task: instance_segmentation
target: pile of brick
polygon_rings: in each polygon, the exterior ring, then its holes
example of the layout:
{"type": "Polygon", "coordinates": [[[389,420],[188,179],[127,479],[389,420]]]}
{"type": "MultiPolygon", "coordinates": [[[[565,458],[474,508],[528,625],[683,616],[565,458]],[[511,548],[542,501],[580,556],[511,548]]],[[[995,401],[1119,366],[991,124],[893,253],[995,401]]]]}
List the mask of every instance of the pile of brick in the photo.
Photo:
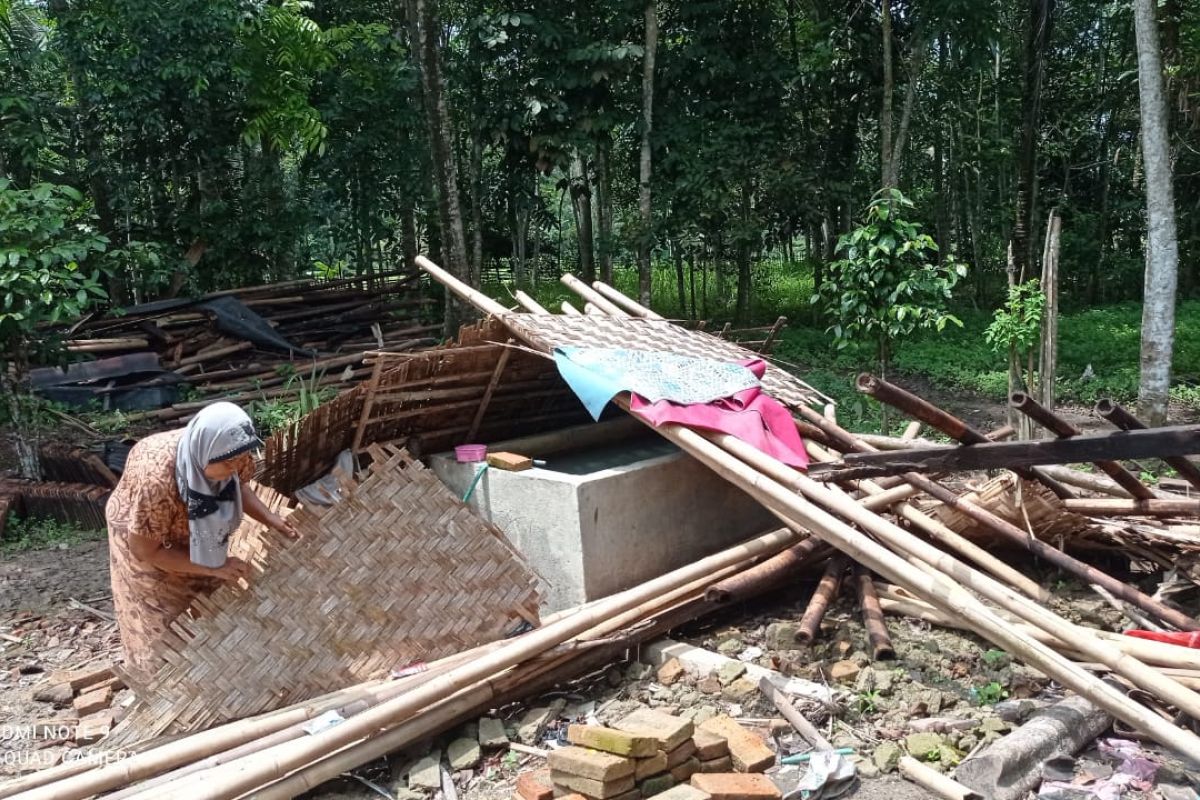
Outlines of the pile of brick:
{"type": "Polygon", "coordinates": [[[34,691],[33,698],[39,701],[50,703],[60,708],[71,707],[74,717],[57,719],[45,724],[59,730],[71,730],[72,736],[58,736],[54,738],[68,738],[81,745],[94,743],[108,734],[113,724],[113,702],[115,693],[125,686],[110,664],[95,668],[51,673],[47,680],[34,691]]]}
{"type": "Polygon", "coordinates": [[[697,728],[692,721],[649,709],[638,709],[609,727],[574,724],[567,731],[568,746],[549,752],[548,769],[525,773],[518,778],[517,800],[552,800],[558,798],[581,800],[778,800],[780,793],[772,781],[760,772],[775,764],[775,754],[762,739],[727,716],[710,719],[697,728]]]}

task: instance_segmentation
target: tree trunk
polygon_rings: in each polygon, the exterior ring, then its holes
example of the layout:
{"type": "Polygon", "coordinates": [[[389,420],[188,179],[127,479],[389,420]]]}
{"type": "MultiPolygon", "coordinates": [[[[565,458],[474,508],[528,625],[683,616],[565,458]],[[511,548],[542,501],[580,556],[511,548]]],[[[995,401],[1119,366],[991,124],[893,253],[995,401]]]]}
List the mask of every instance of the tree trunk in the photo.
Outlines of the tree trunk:
{"type": "Polygon", "coordinates": [[[472,242],[471,265],[472,271],[470,285],[477,286],[481,284],[483,265],[483,243],[484,239],[483,222],[483,191],[482,168],[484,147],[481,133],[476,126],[472,126],[471,137],[471,153],[469,163],[471,194],[472,242]]]}
{"type": "Polygon", "coordinates": [[[742,187],[741,210],[741,224],[737,244],[737,259],[738,275],[735,311],[735,321],[745,324],[749,320],[751,295],[751,241],[750,237],[751,213],[751,189],[749,181],[744,181],[742,187]]]}
{"type": "Polygon", "coordinates": [[[891,0],[882,0],[882,41],[883,79],[879,137],[880,143],[881,188],[894,188],[893,177],[894,173],[893,164],[894,157],[893,148],[893,101],[894,79],[892,25],[891,16],[891,0]]]}
{"type": "Polygon", "coordinates": [[[684,279],[683,264],[683,249],[677,241],[671,243],[671,255],[675,261],[675,287],[679,297],[679,316],[683,317],[687,315],[687,285],[684,279]]]}
{"type": "Polygon", "coordinates": [[[1055,407],[1055,391],[1057,359],[1059,293],[1059,260],[1062,220],[1057,209],[1051,209],[1048,221],[1042,268],[1041,287],[1046,299],[1041,328],[1041,345],[1038,370],[1040,403],[1051,410],[1055,407]]]}
{"type": "Polygon", "coordinates": [[[639,299],[642,305],[650,308],[652,291],[651,255],[654,236],[651,199],[652,151],[652,131],[655,60],[658,38],[658,22],[656,0],[649,0],[645,6],[645,41],[642,88],[643,92],[643,124],[641,142],[639,176],[639,195],[640,233],[638,251],[639,299]]]}
{"type": "MultiPolygon", "coordinates": [[[[414,55],[421,79],[430,143],[435,191],[442,231],[444,266],[451,274],[477,287],[478,275],[473,275],[468,258],[458,190],[458,172],[448,105],[446,99],[439,42],[441,27],[436,0],[406,0],[414,55]]],[[[444,332],[446,336],[453,336],[462,322],[469,317],[470,311],[447,290],[445,294],[446,311],[444,332]]]]}
{"type": "Polygon", "coordinates": [[[1178,247],[1175,216],[1172,167],[1170,159],[1168,121],[1154,0],[1133,0],[1137,49],[1142,162],[1144,166],[1147,209],[1147,224],[1139,397],[1140,416],[1150,425],[1162,425],[1166,421],[1172,359],[1178,262],[1178,247]]]}
{"type": "Polygon", "coordinates": [[[418,253],[418,243],[416,225],[416,213],[412,199],[405,195],[401,205],[400,218],[401,249],[403,262],[405,267],[412,267],[415,258],[418,253]]]}
{"type": "Polygon", "coordinates": [[[690,310],[690,319],[695,320],[697,316],[696,291],[696,264],[695,249],[690,249],[688,258],[691,305],[690,310]]]}
{"type": "Polygon", "coordinates": [[[612,221],[613,217],[611,185],[609,169],[609,153],[611,146],[611,140],[606,132],[601,138],[597,146],[595,167],[596,171],[598,240],[598,256],[600,280],[611,286],[613,279],[612,238],[612,221]]]}
{"type": "Polygon", "coordinates": [[[572,159],[569,178],[570,194],[575,221],[579,255],[579,266],[582,279],[590,285],[596,278],[592,224],[591,190],[588,179],[586,167],[577,150],[572,159]]]}
{"type": "Polygon", "coordinates": [[[1030,0],[1025,44],[1024,81],[1022,100],[1022,122],[1018,160],[1018,177],[1015,220],[1012,233],[1013,257],[1019,277],[1017,281],[1023,281],[1030,273],[1029,267],[1032,260],[1033,239],[1031,235],[1036,186],[1036,174],[1041,92],[1044,74],[1045,55],[1047,51],[1055,0],[1030,0]]]}

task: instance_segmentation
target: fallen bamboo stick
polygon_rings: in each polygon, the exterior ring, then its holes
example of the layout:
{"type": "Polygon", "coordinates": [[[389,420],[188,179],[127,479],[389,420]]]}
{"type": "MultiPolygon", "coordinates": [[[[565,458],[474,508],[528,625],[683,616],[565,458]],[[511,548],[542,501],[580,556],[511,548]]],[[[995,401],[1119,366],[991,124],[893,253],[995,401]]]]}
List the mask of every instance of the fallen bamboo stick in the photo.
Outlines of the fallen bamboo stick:
{"type": "MultiPolygon", "coordinates": [[[[1024,531],[993,513],[969,501],[936,481],[915,473],[906,473],[903,478],[941,502],[960,511],[1004,538],[1090,584],[1099,584],[1119,598],[1133,604],[1162,621],[1182,630],[1200,630],[1200,623],[1182,612],[1146,595],[1138,589],[1070,556],[1062,551],[1030,536],[1024,531]]],[[[828,436],[839,441],[846,450],[865,451],[871,448],[809,408],[799,407],[797,411],[811,423],[823,429],[828,436]]]]}
{"type": "MultiPolygon", "coordinates": [[[[1096,413],[1120,429],[1125,431],[1145,429],[1145,424],[1122,406],[1110,399],[1102,399],[1096,403],[1094,409],[1096,413]]],[[[1196,488],[1200,488],[1200,468],[1189,459],[1182,457],[1169,457],[1162,460],[1168,465],[1175,469],[1179,475],[1196,488]]]]}
{"type": "Polygon", "coordinates": [[[561,282],[584,299],[602,314],[618,318],[630,318],[629,314],[601,294],[573,275],[568,273],[559,278],[561,282]]]}
{"type": "Polygon", "coordinates": [[[609,285],[600,281],[594,281],[591,286],[605,297],[623,308],[630,314],[637,317],[660,320],[665,319],[661,315],[633,300],[609,285]]]}
{"type": "Polygon", "coordinates": [[[810,721],[806,719],[803,715],[773,683],[764,674],[759,683],[759,690],[774,704],[777,709],[799,734],[816,749],[826,751],[834,749],[832,745],[810,721]]]}
{"type": "MultiPolygon", "coordinates": [[[[695,457],[756,498],[786,522],[807,529],[880,574],[906,586],[930,602],[966,619],[972,630],[1149,735],[1165,745],[1184,753],[1200,753],[1200,738],[1165,721],[1041,643],[1012,627],[962,588],[967,580],[976,583],[975,589],[993,583],[1001,597],[1020,597],[973,570],[965,569],[937,578],[896,557],[895,553],[839,521],[815,503],[827,504],[890,544],[909,547],[951,567],[952,558],[847,499],[839,497],[820,484],[750,447],[757,463],[772,462],[775,472],[793,472],[806,490],[802,499],[763,472],[759,472],[698,433],[675,424],[655,428],[695,457]]],[[[1099,660],[1120,665],[1123,672],[1136,673],[1138,685],[1151,685],[1195,707],[1200,698],[1176,683],[1115,650],[1086,640],[1080,643],[1105,657],[1099,660]]],[[[731,437],[713,435],[724,443],[731,437]]]]}
{"type": "Polygon", "coordinates": [[[821,579],[812,596],[798,627],[795,640],[801,644],[811,644],[816,637],[825,614],[838,592],[841,585],[842,577],[847,567],[847,560],[841,556],[835,556],[828,563],[821,579]]]}
{"type": "MultiPolygon", "coordinates": [[[[1044,406],[1028,395],[1022,392],[1014,392],[1009,399],[1009,405],[1052,433],[1060,440],[1078,437],[1083,433],[1079,428],[1044,406]]],[[[1148,500],[1155,496],[1153,491],[1143,483],[1125,467],[1116,461],[1102,459],[1091,462],[1137,499],[1148,500]]]]}
{"type": "Polygon", "coordinates": [[[875,661],[895,659],[895,653],[879,602],[870,572],[860,567],[854,567],[854,577],[860,609],[868,636],[868,641],[872,649],[872,656],[875,661]]]}
{"type": "Polygon", "coordinates": [[[1169,499],[1162,498],[1146,499],[1132,499],[1110,498],[1101,499],[1087,498],[1062,501],[1067,510],[1078,514],[1096,516],[1194,516],[1200,513],[1200,499],[1187,498],[1169,499]]]}
{"type": "Polygon", "coordinates": [[[983,795],[963,785],[943,774],[909,756],[902,756],[897,767],[901,774],[906,778],[930,792],[935,796],[947,800],[983,800],[983,795]]]}

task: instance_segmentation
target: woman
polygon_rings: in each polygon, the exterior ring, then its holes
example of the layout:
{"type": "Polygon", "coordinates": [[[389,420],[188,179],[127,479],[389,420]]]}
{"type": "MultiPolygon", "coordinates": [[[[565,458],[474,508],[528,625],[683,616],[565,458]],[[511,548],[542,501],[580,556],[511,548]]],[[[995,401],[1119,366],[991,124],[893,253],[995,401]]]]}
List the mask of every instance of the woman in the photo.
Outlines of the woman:
{"type": "Polygon", "coordinates": [[[247,414],[231,402],[217,402],[202,409],[183,430],[153,435],[138,442],[130,452],[124,472],[107,505],[113,599],[125,657],[124,669],[134,681],[145,682],[162,663],[151,650],[196,597],[209,593],[221,583],[249,577],[251,565],[228,554],[228,542],[242,521],[243,513],[293,539],[298,535],[290,522],[271,512],[246,484],[254,474],[251,451],[261,443],[247,414]]]}

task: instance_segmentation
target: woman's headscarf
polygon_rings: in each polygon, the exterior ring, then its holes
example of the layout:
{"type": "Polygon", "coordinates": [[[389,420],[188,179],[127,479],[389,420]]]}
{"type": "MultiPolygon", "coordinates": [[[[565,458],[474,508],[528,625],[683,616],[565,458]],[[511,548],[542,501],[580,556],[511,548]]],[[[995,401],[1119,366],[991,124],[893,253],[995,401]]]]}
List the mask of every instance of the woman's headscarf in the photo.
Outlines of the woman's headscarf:
{"type": "Polygon", "coordinates": [[[217,402],[203,408],[188,424],[178,446],[176,465],[176,476],[180,495],[186,504],[190,534],[190,559],[193,563],[212,568],[222,567],[226,561],[229,538],[240,524],[243,512],[239,478],[236,473],[225,481],[212,482],[204,474],[204,469],[211,464],[228,460],[248,452],[260,444],[249,416],[239,407],[229,402],[217,402]]]}

